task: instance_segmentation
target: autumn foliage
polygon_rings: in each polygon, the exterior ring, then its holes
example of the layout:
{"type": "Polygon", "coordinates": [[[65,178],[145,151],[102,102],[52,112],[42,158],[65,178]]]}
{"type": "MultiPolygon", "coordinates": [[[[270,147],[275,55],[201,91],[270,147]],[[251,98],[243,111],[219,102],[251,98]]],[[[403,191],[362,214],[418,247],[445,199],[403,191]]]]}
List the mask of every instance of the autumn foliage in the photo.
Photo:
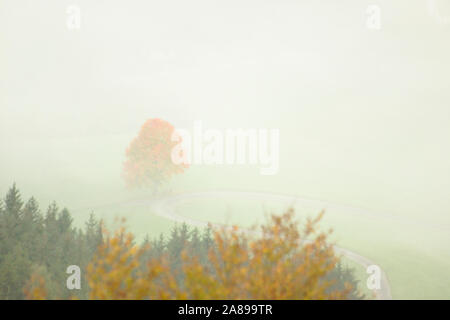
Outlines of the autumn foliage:
{"type": "MultiPolygon", "coordinates": [[[[214,245],[209,249],[208,263],[201,263],[197,257],[189,255],[187,249],[182,252],[182,281],[177,280],[169,265],[167,257],[147,259],[144,264],[141,258],[147,248],[133,244],[133,235],[122,228],[108,236],[89,265],[87,271],[87,276],[90,289],[90,299],[348,299],[353,288],[347,283],[339,289],[330,281],[328,276],[336,266],[339,259],[334,254],[332,245],[327,242],[328,233],[316,232],[316,226],[320,218],[308,220],[302,230],[293,219],[293,210],[289,210],[281,216],[272,215],[267,224],[250,232],[245,232],[236,227],[214,231],[214,245]]],[[[35,291],[41,299],[42,291],[35,291]]]]}
{"type": "Polygon", "coordinates": [[[187,167],[185,164],[178,165],[173,163],[171,157],[172,150],[180,141],[172,141],[172,135],[174,132],[174,127],[166,121],[159,119],[149,119],[143,124],[137,137],[132,140],[126,151],[126,161],[124,162],[122,175],[128,187],[150,187],[156,189],[171,177],[176,174],[182,173],[187,167]]]}
{"type": "Polygon", "coordinates": [[[195,259],[184,256],[185,287],[181,290],[184,297],[190,299],[346,299],[351,290],[350,287],[340,291],[329,290],[333,283],[326,280],[326,276],[335,268],[338,259],[334,254],[332,246],[326,242],[327,233],[320,233],[315,236],[315,225],[321,218],[307,221],[305,228],[301,233],[298,228],[298,224],[293,221],[293,210],[291,210],[280,216],[272,215],[268,224],[263,226],[253,234],[249,236],[235,227],[230,230],[222,230],[215,233],[215,241],[216,247],[210,251],[209,258],[212,270],[208,270],[195,259]]]}
{"type": "Polygon", "coordinates": [[[28,300],[45,300],[47,297],[47,291],[45,283],[45,280],[43,276],[37,273],[33,273],[31,276],[24,289],[25,297],[28,300]]]}

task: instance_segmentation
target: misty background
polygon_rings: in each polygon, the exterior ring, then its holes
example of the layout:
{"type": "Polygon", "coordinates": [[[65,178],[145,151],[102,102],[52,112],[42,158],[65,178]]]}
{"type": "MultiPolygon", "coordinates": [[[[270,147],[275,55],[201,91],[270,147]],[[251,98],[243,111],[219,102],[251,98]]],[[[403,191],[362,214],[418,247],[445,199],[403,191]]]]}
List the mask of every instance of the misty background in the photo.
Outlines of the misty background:
{"type": "MultiPolygon", "coordinates": [[[[54,200],[74,210],[133,197],[132,191],[126,190],[120,176],[126,147],[147,118],[162,118],[177,127],[191,129],[195,120],[201,120],[206,128],[280,128],[280,167],[277,176],[259,176],[259,167],[193,167],[182,177],[177,177],[169,188],[174,191],[220,189],[259,190],[287,193],[363,207],[378,212],[388,213],[400,219],[449,228],[450,214],[450,25],[439,24],[428,12],[427,1],[314,1],[310,0],[172,1],[109,1],[0,0],[0,191],[3,195],[15,181],[25,196],[33,195],[44,203],[54,200]],[[381,7],[381,30],[371,30],[366,27],[366,8],[370,3],[381,7]],[[68,5],[77,5],[81,10],[81,29],[69,30],[66,26],[68,5]]],[[[436,1],[442,16],[450,16],[450,2],[436,1]]],[[[438,252],[450,261],[447,243],[436,245],[438,252]]],[[[447,231],[435,241],[448,241],[447,231]]],[[[382,232],[396,234],[387,224],[382,232]]],[[[427,228],[420,237],[428,238],[431,232],[427,228]]]]}

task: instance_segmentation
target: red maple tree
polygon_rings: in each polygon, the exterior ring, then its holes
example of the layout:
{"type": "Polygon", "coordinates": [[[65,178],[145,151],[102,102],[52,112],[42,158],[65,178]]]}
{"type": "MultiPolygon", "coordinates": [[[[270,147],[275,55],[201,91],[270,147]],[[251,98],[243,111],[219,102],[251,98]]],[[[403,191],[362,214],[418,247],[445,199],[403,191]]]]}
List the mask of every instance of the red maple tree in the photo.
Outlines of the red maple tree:
{"type": "Polygon", "coordinates": [[[172,142],[172,135],[175,129],[170,123],[161,119],[156,118],[147,120],[142,126],[137,137],[132,140],[126,151],[126,161],[124,162],[122,175],[127,186],[132,188],[141,187],[149,187],[157,189],[172,176],[183,172],[189,166],[182,164],[174,164],[171,157],[172,149],[181,142],[180,138],[172,142]]]}

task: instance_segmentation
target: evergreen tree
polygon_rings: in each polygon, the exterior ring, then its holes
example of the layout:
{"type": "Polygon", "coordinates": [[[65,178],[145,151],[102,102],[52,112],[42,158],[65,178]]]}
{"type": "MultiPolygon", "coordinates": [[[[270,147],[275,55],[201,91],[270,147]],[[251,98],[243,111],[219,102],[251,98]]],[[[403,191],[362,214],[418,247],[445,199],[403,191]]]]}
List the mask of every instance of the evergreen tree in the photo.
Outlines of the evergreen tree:
{"type": "Polygon", "coordinates": [[[210,225],[208,225],[204,230],[201,237],[202,241],[202,250],[206,252],[207,252],[212,248],[214,244],[214,240],[212,236],[212,229],[210,225]]]}
{"type": "Polygon", "coordinates": [[[202,243],[199,231],[197,228],[193,228],[190,233],[189,236],[190,239],[188,249],[189,247],[189,254],[191,255],[195,255],[195,253],[199,253],[202,257],[203,256],[202,247],[202,243]]]}
{"type": "Polygon", "coordinates": [[[22,200],[21,199],[20,193],[16,186],[15,182],[12,187],[9,190],[4,200],[5,206],[4,210],[6,215],[9,215],[14,217],[18,220],[20,220],[20,214],[23,204],[22,200]]]}
{"type": "Polygon", "coordinates": [[[0,254],[5,254],[11,250],[12,250],[15,245],[20,237],[20,233],[21,211],[23,204],[19,191],[14,183],[12,187],[9,190],[4,200],[4,208],[1,221],[0,230],[0,239],[2,243],[2,251],[0,254]]]}
{"type": "MultiPolygon", "coordinates": [[[[5,196],[4,201],[0,201],[0,299],[24,299],[23,290],[33,272],[37,272],[45,278],[49,298],[69,298],[73,293],[66,288],[66,281],[67,277],[66,270],[69,265],[78,265],[82,270],[83,275],[88,264],[102,239],[101,222],[98,222],[92,213],[86,225],[86,233],[72,227],[73,220],[69,211],[65,208],[60,211],[55,201],[51,203],[46,212],[45,217],[40,213],[38,202],[32,197],[24,204],[15,183],[5,196]]],[[[89,289],[88,284],[82,276],[82,291],[77,293],[80,298],[87,298],[89,289]]]]}
{"type": "Polygon", "coordinates": [[[22,215],[22,219],[21,230],[22,236],[21,240],[27,250],[31,260],[42,263],[42,254],[45,244],[43,238],[44,227],[43,224],[43,218],[40,212],[38,203],[33,197],[28,200],[23,209],[22,215]]]}
{"type": "Polygon", "coordinates": [[[57,220],[58,231],[61,233],[65,233],[71,231],[70,229],[72,224],[73,219],[72,218],[69,212],[65,207],[59,214],[57,220]]]}
{"type": "Polygon", "coordinates": [[[101,226],[101,221],[97,221],[97,220],[92,212],[91,213],[88,220],[85,225],[86,225],[86,238],[87,244],[89,251],[90,254],[92,254],[97,250],[98,246],[102,243],[103,239],[102,231],[101,226]]]}
{"type": "Polygon", "coordinates": [[[62,251],[58,244],[59,236],[59,229],[57,223],[57,217],[59,209],[56,202],[52,202],[48,208],[46,214],[44,221],[45,229],[45,245],[43,254],[45,258],[46,263],[46,267],[51,270],[55,267],[53,262],[57,260],[57,257],[61,255],[62,251]]]}
{"type": "Polygon", "coordinates": [[[42,222],[42,217],[40,213],[39,206],[37,202],[34,197],[31,197],[24,206],[22,214],[23,222],[24,223],[28,225],[38,224],[42,222]]]}
{"type": "Polygon", "coordinates": [[[23,298],[23,289],[30,275],[31,260],[30,262],[27,252],[20,243],[8,252],[0,264],[0,299],[4,300],[8,300],[12,299],[15,300],[23,298]]]}
{"type": "MultiPolygon", "coordinates": [[[[38,273],[45,278],[49,298],[70,298],[74,293],[66,288],[67,270],[68,265],[76,265],[81,268],[82,276],[82,283],[81,290],[75,293],[79,298],[87,298],[89,293],[89,286],[84,275],[88,264],[96,252],[99,245],[103,243],[102,228],[102,222],[97,220],[92,212],[83,230],[72,227],[73,218],[67,209],[60,210],[55,202],[51,203],[44,216],[40,212],[38,202],[32,197],[24,204],[15,183],[8,191],[3,201],[0,201],[0,299],[24,299],[23,290],[34,272],[38,273]]],[[[197,228],[191,229],[185,224],[175,225],[167,239],[161,233],[157,239],[151,240],[147,235],[141,247],[149,246],[142,256],[142,260],[160,259],[164,256],[168,257],[171,273],[174,274],[179,284],[183,283],[184,275],[181,269],[181,257],[183,250],[191,257],[196,258],[208,271],[210,265],[208,253],[215,245],[211,227],[205,228],[201,233],[197,228]]],[[[353,271],[338,265],[329,275],[328,280],[335,281],[334,288],[343,289],[346,281],[357,286],[353,271]]],[[[358,299],[363,298],[355,289],[351,298],[358,299]]]]}

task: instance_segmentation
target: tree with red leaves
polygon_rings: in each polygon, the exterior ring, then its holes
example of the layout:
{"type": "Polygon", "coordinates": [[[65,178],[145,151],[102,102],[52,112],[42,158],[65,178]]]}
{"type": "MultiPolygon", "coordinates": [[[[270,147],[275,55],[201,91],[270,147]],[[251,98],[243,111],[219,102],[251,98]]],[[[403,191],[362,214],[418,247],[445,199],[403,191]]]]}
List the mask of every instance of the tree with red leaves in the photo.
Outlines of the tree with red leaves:
{"type": "Polygon", "coordinates": [[[184,172],[187,167],[185,164],[175,164],[172,160],[171,155],[173,148],[181,142],[180,137],[172,142],[172,137],[175,129],[169,122],[156,118],[147,120],[141,128],[137,137],[132,140],[126,151],[126,160],[124,163],[122,175],[128,187],[134,188],[149,187],[155,191],[165,182],[174,175],[184,172]]]}

